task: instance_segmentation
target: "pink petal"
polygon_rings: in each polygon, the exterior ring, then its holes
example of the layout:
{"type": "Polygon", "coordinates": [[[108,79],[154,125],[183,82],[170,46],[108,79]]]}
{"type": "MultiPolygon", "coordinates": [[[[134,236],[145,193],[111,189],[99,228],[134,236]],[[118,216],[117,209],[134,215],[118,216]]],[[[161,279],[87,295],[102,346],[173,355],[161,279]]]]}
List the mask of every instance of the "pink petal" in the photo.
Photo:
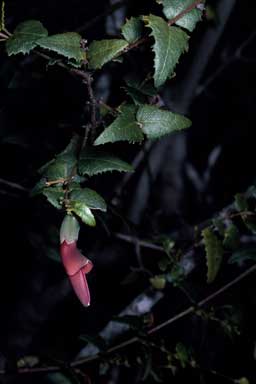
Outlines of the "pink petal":
{"type": "Polygon", "coordinates": [[[85,306],[89,306],[90,304],[90,294],[87,282],[85,273],[81,270],[72,276],[69,276],[70,281],[75,292],[81,303],[85,306]]]}
{"type": "Polygon", "coordinates": [[[62,261],[68,275],[71,276],[75,274],[82,269],[83,269],[85,273],[89,273],[93,266],[90,260],[81,254],[81,253],[77,248],[76,242],[68,243],[65,241],[60,245],[60,250],[62,261]]]}

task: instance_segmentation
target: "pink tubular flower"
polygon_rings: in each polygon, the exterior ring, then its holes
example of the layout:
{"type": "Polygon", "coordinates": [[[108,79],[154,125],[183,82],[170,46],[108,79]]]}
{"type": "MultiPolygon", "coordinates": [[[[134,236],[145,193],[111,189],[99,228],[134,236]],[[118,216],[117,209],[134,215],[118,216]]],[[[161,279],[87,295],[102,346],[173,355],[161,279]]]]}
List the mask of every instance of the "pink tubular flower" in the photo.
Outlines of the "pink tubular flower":
{"type": "Polygon", "coordinates": [[[81,303],[85,306],[90,306],[90,294],[86,278],[86,274],[90,272],[93,267],[92,263],[89,259],[82,255],[80,251],[77,248],[77,243],[79,231],[79,224],[76,219],[76,218],[68,214],[64,219],[61,226],[60,233],[60,251],[63,264],[65,268],[66,272],[69,277],[72,286],[75,292],[81,303]]]}

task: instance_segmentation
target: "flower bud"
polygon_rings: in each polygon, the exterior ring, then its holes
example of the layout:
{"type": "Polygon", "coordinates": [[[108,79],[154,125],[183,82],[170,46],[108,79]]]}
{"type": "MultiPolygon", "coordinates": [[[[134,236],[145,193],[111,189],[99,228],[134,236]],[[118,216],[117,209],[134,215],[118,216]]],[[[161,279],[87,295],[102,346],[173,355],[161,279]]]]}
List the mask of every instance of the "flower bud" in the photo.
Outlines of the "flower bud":
{"type": "Polygon", "coordinates": [[[76,218],[72,215],[66,215],[61,225],[60,232],[60,241],[61,245],[64,241],[68,244],[75,242],[79,239],[78,238],[80,227],[78,222],[76,218]]]}

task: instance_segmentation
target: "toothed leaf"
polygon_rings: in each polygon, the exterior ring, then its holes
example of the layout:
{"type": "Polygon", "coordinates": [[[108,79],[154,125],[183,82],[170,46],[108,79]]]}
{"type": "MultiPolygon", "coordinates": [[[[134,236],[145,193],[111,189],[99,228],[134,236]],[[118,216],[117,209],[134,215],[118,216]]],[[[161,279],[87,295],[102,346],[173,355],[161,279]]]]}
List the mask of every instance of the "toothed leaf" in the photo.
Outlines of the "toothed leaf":
{"type": "Polygon", "coordinates": [[[29,20],[19,24],[14,31],[13,35],[6,41],[6,48],[8,55],[15,55],[21,53],[26,54],[30,52],[34,48],[37,46],[37,42],[42,38],[48,36],[48,31],[43,27],[42,23],[36,20],[29,20]]]}
{"type": "Polygon", "coordinates": [[[144,105],[139,108],[137,114],[137,120],[139,123],[144,134],[150,139],[155,139],[171,133],[188,127],[191,125],[191,121],[187,118],[181,115],[173,113],[169,111],[162,110],[154,106],[144,105]]]}
{"type": "Polygon", "coordinates": [[[95,191],[91,189],[87,188],[83,188],[85,189],[77,189],[72,191],[70,195],[71,203],[72,205],[72,201],[77,201],[77,202],[85,204],[88,208],[93,209],[101,210],[102,211],[106,211],[107,208],[105,200],[95,191]]]}
{"type": "Polygon", "coordinates": [[[96,148],[88,148],[82,152],[79,162],[79,171],[82,175],[86,174],[90,176],[110,171],[129,172],[134,171],[131,165],[110,154],[104,153],[100,151],[96,148]]]}
{"type": "Polygon", "coordinates": [[[50,36],[40,39],[37,43],[40,47],[57,53],[70,59],[74,59],[76,62],[80,62],[86,59],[85,51],[81,47],[81,37],[78,33],[72,32],[68,32],[66,33],[58,34],[50,36]]]}
{"type": "Polygon", "coordinates": [[[98,69],[102,67],[106,63],[117,57],[128,45],[128,42],[122,39],[104,39],[106,40],[94,41],[90,44],[88,51],[88,60],[90,69],[98,69]]]}
{"type": "Polygon", "coordinates": [[[132,105],[127,105],[122,107],[119,115],[110,126],[108,126],[96,140],[93,145],[98,145],[112,142],[111,143],[119,141],[140,142],[142,141],[144,137],[142,131],[138,125],[136,119],[136,107],[132,105]]]}
{"type": "MultiPolygon", "coordinates": [[[[194,0],[158,0],[159,3],[162,4],[163,8],[163,13],[165,14],[166,18],[170,20],[174,18],[182,12],[184,11],[190,6],[194,3],[194,0]]],[[[200,21],[202,16],[202,12],[200,9],[194,8],[194,9],[187,13],[176,21],[175,24],[188,30],[191,32],[193,31],[198,21],[200,21]]]]}
{"type": "Polygon", "coordinates": [[[141,19],[138,17],[131,17],[130,19],[126,21],[122,28],[122,34],[126,40],[127,41],[130,43],[132,43],[136,41],[141,38],[142,32],[142,27],[143,25],[141,19]]]}
{"type": "Polygon", "coordinates": [[[42,193],[47,199],[55,208],[60,209],[62,208],[62,199],[64,199],[64,190],[60,187],[45,187],[42,193]]]}
{"type": "Polygon", "coordinates": [[[183,52],[188,50],[188,35],[183,31],[179,28],[170,26],[169,27],[167,23],[163,18],[153,15],[143,17],[146,24],[152,31],[151,35],[154,38],[155,42],[153,46],[153,50],[155,55],[154,62],[154,82],[156,87],[159,87],[165,83],[167,79],[173,75],[175,67],[178,62],[180,57],[183,52]]]}
{"type": "Polygon", "coordinates": [[[207,228],[202,231],[204,245],[205,247],[207,262],[207,281],[208,283],[212,283],[215,279],[219,271],[222,260],[223,254],[223,250],[222,245],[220,241],[210,228],[207,228]]]}

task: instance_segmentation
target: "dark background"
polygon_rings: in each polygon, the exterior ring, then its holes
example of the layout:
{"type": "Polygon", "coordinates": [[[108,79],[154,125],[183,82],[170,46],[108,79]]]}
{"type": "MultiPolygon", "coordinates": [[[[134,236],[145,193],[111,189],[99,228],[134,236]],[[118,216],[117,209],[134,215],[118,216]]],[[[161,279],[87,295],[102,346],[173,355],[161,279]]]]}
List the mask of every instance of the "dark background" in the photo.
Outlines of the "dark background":
{"type": "MultiPolygon", "coordinates": [[[[0,51],[0,146],[1,269],[0,290],[1,315],[0,340],[0,366],[12,369],[20,358],[27,355],[35,355],[52,364],[74,358],[85,343],[78,339],[81,334],[95,335],[116,315],[148,286],[148,275],[142,272],[139,279],[129,284],[122,284],[132,268],[138,268],[138,257],[133,246],[115,237],[116,231],[150,239],[162,235],[172,236],[185,247],[192,243],[191,228],[210,217],[231,202],[235,193],[245,191],[255,180],[256,29],[254,0],[227,1],[209,2],[218,11],[213,20],[205,19],[191,36],[189,53],[183,57],[177,69],[176,78],[167,83],[161,93],[161,101],[173,110],[184,113],[192,119],[193,125],[188,131],[157,142],[144,155],[144,159],[133,176],[124,188],[118,189],[124,176],[117,174],[93,178],[91,184],[111,204],[107,214],[98,218],[96,230],[82,226],[79,247],[94,261],[95,267],[89,277],[93,304],[88,310],[82,307],[71,290],[63,269],[58,260],[58,231],[63,215],[48,204],[43,197],[31,198],[28,193],[38,179],[37,169],[65,147],[73,132],[79,132],[87,117],[84,107],[87,95],[80,82],[56,66],[47,66],[43,59],[33,55],[8,58],[3,45],[0,51]],[[113,202],[117,189],[120,195],[113,202]]],[[[226,295],[221,302],[233,305],[241,317],[242,336],[232,344],[213,326],[206,330],[200,322],[182,322],[162,333],[171,344],[183,340],[195,347],[203,366],[218,370],[232,377],[253,376],[254,369],[253,352],[255,341],[255,284],[252,277],[226,295]]],[[[106,37],[106,18],[94,19],[108,8],[108,1],[27,1],[8,1],[6,2],[7,26],[11,32],[19,22],[30,19],[40,20],[51,34],[77,30],[89,41],[106,37]]],[[[95,74],[95,85],[98,97],[103,97],[111,106],[117,106],[126,96],[122,89],[124,76],[135,69],[143,75],[151,67],[152,57],[148,50],[138,50],[125,57],[124,65],[110,64],[103,69],[102,74],[95,74]]],[[[118,35],[118,25],[126,16],[152,13],[161,14],[161,9],[153,1],[130,1],[121,9],[123,13],[108,16],[107,21],[114,35],[118,35]]],[[[168,288],[154,310],[156,324],[184,308],[186,300],[175,288],[168,288]]],[[[200,262],[188,281],[195,298],[200,299],[213,289],[205,286],[205,266],[200,262]]],[[[130,162],[141,149],[137,146],[113,145],[111,149],[130,162]]],[[[143,255],[149,268],[154,268],[156,254],[151,250],[144,250],[143,255]]],[[[216,286],[234,276],[237,271],[229,267],[224,270],[216,286]]],[[[43,376],[6,379],[9,382],[33,382],[47,379],[43,376]]],[[[116,382],[137,382],[132,369],[124,376],[120,375],[116,382]]],[[[92,382],[98,382],[97,367],[92,367],[92,382]]],[[[181,383],[184,377],[179,376],[176,381],[181,383]]],[[[210,375],[206,382],[215,382],[210,375]]]]}

